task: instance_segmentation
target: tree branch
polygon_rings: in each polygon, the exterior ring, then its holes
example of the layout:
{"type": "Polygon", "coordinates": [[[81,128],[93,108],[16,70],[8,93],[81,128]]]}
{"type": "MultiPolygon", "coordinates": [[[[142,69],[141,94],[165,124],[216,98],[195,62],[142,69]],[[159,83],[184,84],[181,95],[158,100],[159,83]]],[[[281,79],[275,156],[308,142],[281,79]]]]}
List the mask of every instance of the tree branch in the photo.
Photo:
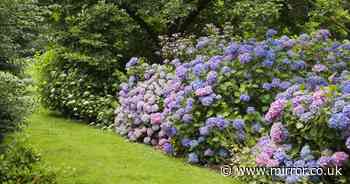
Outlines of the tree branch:
{"type": "Polygon", "coordinates": [[[171,24],[168,28],[168,35],[172,35],[170,34],[185,32],[187,29],[191,24],[197,17],[201,12],[203,10],[208,7],[211,2],[211,0],[198,0],[196,8],[191,12],[184,18],[179,18],[175,20],[173,24],[171,24]]]}
{"type": "Polygon", "coordinates": [[[120,8],[125,10],[129,17],[135,21],[149,36],[150,38],[153,42],[156,48],[152,48],[152,50],[154,54],[154,58],[160,62],[162,61],[162,59],[160,55],[155,53],[161,50],[160,42],[161,44],[161,42],[158,36],[159,36],[159,33],[153,29],[154,28],[150,25],[142,18],[138,15],[137,10],[135,10],[132,8],[125,2],[121,0],[112,0],[112,2],[116,4],[120,8]]]}

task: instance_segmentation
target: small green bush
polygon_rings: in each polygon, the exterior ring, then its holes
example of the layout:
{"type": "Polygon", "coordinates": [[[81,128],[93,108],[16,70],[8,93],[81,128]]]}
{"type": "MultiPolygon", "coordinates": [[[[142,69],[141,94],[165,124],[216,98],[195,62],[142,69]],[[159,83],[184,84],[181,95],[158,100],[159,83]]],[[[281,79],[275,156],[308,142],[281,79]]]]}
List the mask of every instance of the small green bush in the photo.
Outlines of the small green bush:
{"type": "Polygon", "coordinates": [[[22,122],[25,116],[29,111],[33,105],[31,98],[26,91],[26,86],[24,81],[15,76],[10,73],[0,71],[0,143],[2,138],[6,132],[12,131],[18,128],[18,124],[22,122]]]}
{"type": "Polygon", "coordinates": [[[56,176],[52,169],[46,166],[41,163],[39,164],[40,160],[40,156],[32,149],[27,147],[22,140],[17,141],[13,141],[12,143],[0,148],[0,183],[5,184],[25,184],[29,183],[44,184],[56,184],[56,176]]]}
{"type": "Polygon", "coordinates": [[[89,122],[94,122],[103,125],[109,125],[113,123],[113,112],[116,106],[116,101],[111,94],[114,94],[116,87],[110,86],[109,84],[123,74],[117,71],[114,73],[107,73],[103,71],[96,71],[94,66],[70,62],[71,61],[62,55],[66,54],[64,50],[55,49],[48,51],[41,56],[37,57],[36,69],[39,76],[37,80],[39,81],[39,92],[41,95],[41,102],[47,107],[53,110],[58,110],[65,115],[85,120],[89,122]],[[76,67],[72,67],[72,65],[76,65],[76,67]]]}

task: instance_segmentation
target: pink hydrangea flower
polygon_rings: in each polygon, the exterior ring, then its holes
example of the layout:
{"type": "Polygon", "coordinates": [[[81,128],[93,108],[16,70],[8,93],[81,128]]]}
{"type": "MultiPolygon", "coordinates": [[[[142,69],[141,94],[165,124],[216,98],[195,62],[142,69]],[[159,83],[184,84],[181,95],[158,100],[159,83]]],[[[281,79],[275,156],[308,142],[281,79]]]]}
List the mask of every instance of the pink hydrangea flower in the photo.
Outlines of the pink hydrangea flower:
{"type": "Polygon", "coordinates": [[[155,113],[151,114],[151,123],[154,124],[161,124],[162,118],[162,114],[160,113],[155,113]]]}
{"type": "Polygon", "coordinates": [[[327,67],[325,65],[321,64],[317,64],[313,66],[312,71],[316,72],[320,72],[328,70],[327,69],[327,67]]]}
{"type": "Polygon", "coordinates": [[[327,100],[326,93],[327,92],[323,90],[319,90],[317,91],[313,94],[312,101],[313,99],[312,105],[320,106],[324,104],[327,100]]]}
{"type": "Polygon", "coordinates": [[[271,139],[276,143],[281,143],[285,141],[288,137],[288,133],[287,129],[283,126],[283,124],[279,122],[280,123],[274,123],[271,128],[270,135],[271,139]]]}
{"type": "Polygon", "coordinates": [[[283,99],[279,99],[277,100],[271,104],[270,108],[269,109],[269,110],[265,116],[265,119],[269,122],[271,122],[277,119],[282,115],[282,111],[283,111],[287,102],[288,101],[283,99]]]}
{"type": "Polygon", "coordinates": [[[334,164],[336,166],[340,166],[344,165],[347,160],[348,162],[349,156],[349,155],[344,152],[336,152],[332,155],[331,159],[332,157],[332,164],[334,164]]]}
{"type": "Polygon", "coordinates": [[[202,97],[200,96],[205,96],[209,95],[213,93],[212,87],[211,86],[207,86],[203,88],[201,88],[196,90],[195,93],[196,95],[202,97]]]}
{"type": "Polygon", "coordinates": [[[257,166],[263,167],[268,165],[268,163],[271,158],[269,155],[263,152],[261,153],[260,154],[256,156],[256,162],[257,166]]]}

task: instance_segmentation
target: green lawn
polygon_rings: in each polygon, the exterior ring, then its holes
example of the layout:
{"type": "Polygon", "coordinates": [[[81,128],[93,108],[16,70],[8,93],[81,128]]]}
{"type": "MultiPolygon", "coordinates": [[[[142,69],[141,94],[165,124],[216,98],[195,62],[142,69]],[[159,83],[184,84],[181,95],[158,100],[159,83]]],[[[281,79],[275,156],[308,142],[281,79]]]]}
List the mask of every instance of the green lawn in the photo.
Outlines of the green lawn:
{"type": "Polygon", "coordinates": [[[128,142],[123,138],[111,132],[102,131],[74,121],[65,119],[42,110],[29,117],[29,126],[23,131],[29,135],[29,143],[42,154],[43,159],[51,165],[61,168],[71,167],[76,169],[74,174],[60,172],[59,177],[59,183],[66,184],[76,183],[79,184],[198,184],[229,184],[238,183],[232,179],[223,177],[216,173],[207,169],[186,164],[183,160],[166,156],[148,146],[128,142]]]}

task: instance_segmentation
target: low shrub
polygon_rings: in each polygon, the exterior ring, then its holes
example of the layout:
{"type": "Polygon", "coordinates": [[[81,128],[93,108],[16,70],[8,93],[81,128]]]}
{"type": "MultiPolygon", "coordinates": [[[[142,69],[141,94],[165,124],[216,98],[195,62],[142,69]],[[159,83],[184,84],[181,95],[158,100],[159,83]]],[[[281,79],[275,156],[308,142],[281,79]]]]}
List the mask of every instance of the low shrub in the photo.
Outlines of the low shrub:
{"type": "Polygon", "coordinates": [[[26,92],[26,85],[24,81],[8,72],[4,72],[0,71],[0,143],[5,133],[18,129],[19,124],[23,122],[23,120],[33,107],[33,102],[30,95],[26,92]]]}
{"type": "Polygon", "coordinates": [[[73,64],[68,61],[64,54],[65,51],[57,49],[48,51],[43,55],[37,57],[36,67],[39,74],[38,84],[39,86],[39,92],[41,95],[41,102],[47,107],[53,110],[57,110],[68,116],[85,120],[89,122],[93,122],[102,126],[110,126],[113,122],[113,112],[116,107],[116,102],[111,94],[116,90],[116,86],[108,87],[110,83],[117,82],[112,78],[120,78],[124,75],[117,71],[107,73],[103,73],[103,71],[96,71],[94,66],[85,65],[77,63],[73,64]],[[71,65],[77,65],[74,67],[71,65]]]}
{"type": "Polygon", "coordinates": [[[26,184],[32,183],[45,184],[56,184],[56,175],[51,168],[43,164],[40,160],[40,156],[32,149],[27,146],[22,140],[18,140],[4,146],[0,146],[0,182],[4,184],[13,184],[17,183],[26,184]]]}

